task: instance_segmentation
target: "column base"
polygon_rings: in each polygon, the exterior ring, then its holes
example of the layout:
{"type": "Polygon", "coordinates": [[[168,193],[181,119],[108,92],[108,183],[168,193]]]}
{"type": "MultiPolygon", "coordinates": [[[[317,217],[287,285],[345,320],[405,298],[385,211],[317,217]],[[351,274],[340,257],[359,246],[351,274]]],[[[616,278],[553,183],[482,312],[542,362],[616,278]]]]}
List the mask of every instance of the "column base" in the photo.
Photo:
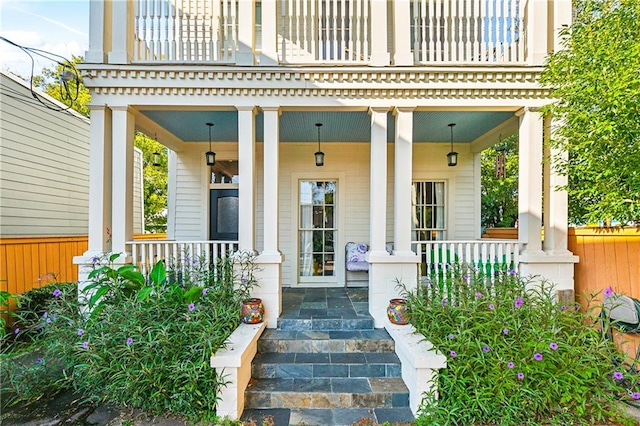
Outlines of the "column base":
{"type": "Polygon", "coordinates": [[[255,263],[258,267],[256,273],[256,277],[258,281],[259,285],[252,289],[251,296],[262,299],[265,310],[264,320],[269,328],[277,328],[277,320],[282,311],[282,264],[285,257],[276,251],[275,253],[263,253],[256,257],[255,263]]]}
{"type": "Polygon", "coordinates": [[[546,280],[553,283],[556,291],[574,290],[574,264],[579,262],[579,257],[572,254],[556,255],[549,255],[544,252],[532,254],[524,252],[520,257],[519,270],[521,276],[533,278],[533,282],[539,282],[546,280]]]}

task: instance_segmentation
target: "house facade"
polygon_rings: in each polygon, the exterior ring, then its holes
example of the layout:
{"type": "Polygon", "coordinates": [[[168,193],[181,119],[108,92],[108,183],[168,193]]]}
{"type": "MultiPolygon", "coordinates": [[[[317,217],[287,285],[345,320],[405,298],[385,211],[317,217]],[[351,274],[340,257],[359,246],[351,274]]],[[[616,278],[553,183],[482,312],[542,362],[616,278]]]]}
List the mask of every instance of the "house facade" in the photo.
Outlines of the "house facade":
{"type": "Polygon", "coordinates": [[[144,0],[116,2],[93,0],[90,7],[90,47],[82,67],[85,84],[91,91],[89,251],[75,259],[82,271],[94,255],[107,251],[124,253],[119,260],[146,267],[155,260],[191,255],[218,256],[231,249],[255,252],[260,270],[254,296],[264,299],[268,326],[276,328],[283,287],[368,285],[370,313],[381,328],[389,299],[398,295],[398,281],[411,290],[422,276],[454,261],[471,263],[482,268],[510,268],[554,282],[559,290],[573,290],[573,267],[578,258],[567,250],[567,196],[556,188],[566,182],[550,168],[545,142],[557,123],[539,112],[552,99],[538,81],[546,55],[559,46],[558,29],[571,21],[571,0],[144,0]],[[519,241],[482,240],[480,222],[480,157],[482,150],[513,134],[519,135],[519,241]],[[155,136],[169,151],[168,241],[133,242],[133,137],[136,130],[155,136]],[[346,246],[350,241],[362,249],[366,271],[348,271],[346,246]],[[215,151],[215,165],[208,164],[204,154],[215,151]]]}

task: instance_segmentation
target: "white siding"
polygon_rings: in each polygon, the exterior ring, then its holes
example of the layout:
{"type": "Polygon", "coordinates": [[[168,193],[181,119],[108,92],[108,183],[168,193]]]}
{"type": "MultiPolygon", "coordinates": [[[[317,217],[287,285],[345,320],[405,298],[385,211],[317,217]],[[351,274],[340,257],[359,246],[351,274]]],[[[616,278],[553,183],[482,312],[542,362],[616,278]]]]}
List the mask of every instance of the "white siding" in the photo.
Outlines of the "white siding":
{"type": "Polygon", "coordinates": [[[134,186],[133,191],[133,197],[134,201],[133,208],[133,234],[144,233],[144,200],[143,196],[144,192],[143,169],[143,155],[141,150],[137,148],[134,148],[134,167],[133,165],[134,171],[133,182],[134,186]]]}
{"type": "Polygon", "coordinates": [[[47,108],[32,97],[28,87],[10,76],[0,72],[0,82],[2,97],[0,104],[0,236],[55,236],[86,235],[88,223],[88,186],[89,120],[72,112],[57,112],[47,108]]]}

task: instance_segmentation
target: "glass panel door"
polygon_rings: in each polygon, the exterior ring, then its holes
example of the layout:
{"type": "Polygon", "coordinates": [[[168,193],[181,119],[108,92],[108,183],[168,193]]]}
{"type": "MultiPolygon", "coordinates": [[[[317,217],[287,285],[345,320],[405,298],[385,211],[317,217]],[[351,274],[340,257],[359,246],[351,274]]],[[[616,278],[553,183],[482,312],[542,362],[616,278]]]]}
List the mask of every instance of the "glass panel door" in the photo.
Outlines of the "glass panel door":
{"type": "Polygon", "coordinates": [[[300,280],[309,282],[328,281],[334,282],[336,273],[335,266],[336,255],[334,242],[337,241],[336,195],[337,181],[333,180],[320,181],[303,180],[299,181],[299,217],[298,226],[299,258],[298,273],[300,280]],[[332,277],[330,280],[325,277],[332,277]]]}

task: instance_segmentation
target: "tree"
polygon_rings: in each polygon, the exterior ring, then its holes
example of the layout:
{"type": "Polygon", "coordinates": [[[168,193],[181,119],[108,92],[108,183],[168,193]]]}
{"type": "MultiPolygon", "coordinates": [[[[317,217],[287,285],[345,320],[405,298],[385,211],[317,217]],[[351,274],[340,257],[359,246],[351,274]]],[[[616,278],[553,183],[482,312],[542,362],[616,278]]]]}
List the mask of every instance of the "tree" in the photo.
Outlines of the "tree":
{"type": "Polygon", "coordinates": [[[518,138],[516,134],[505,139],[498,144],[483,150],[481,158],[481,201],[482,207],[481,212],[482,228],[499,227],[514,227],[518,216],[518,138]],[[496,163],[499,158],[504,158],[504,175],[498,175],[496,163]]]}
{"type": "Polygon", "coordinates": [[[560,124],[554,130],[550,146],[565,151],[569,156],[556,158],[556,169],[562,174],[568,176],[569,211],[570,221],[578,224],[613,219],[625,223],[640,223],[640,2],[636,0],[576,0],[575,5],[575,19],[571,26],[562,29],[563,49],[552,53],[549,57],[542,75],[541,83],[550,88],[551,94],[557,101],[545,108],[560,124]]]}

